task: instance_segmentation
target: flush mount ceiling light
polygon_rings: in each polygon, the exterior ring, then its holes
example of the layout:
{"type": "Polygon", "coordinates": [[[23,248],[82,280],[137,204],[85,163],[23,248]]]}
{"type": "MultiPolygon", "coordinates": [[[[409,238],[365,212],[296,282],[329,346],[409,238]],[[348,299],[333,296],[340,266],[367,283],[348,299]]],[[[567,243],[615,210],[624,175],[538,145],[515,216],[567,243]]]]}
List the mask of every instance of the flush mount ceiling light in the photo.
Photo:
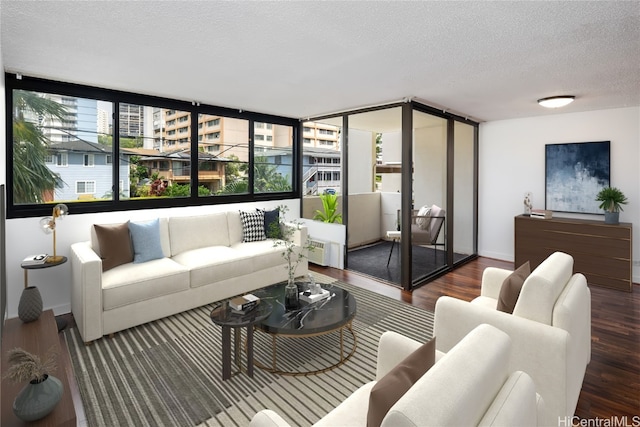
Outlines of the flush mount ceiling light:
{"type": "Polygon", "coordinates": [[[556,96],[539,99],[537,102],[542,106],[548,108],[558,108],[563,107],[569,104],[575,100],[575,96],[564,95],[562,96],[556,96]]]}

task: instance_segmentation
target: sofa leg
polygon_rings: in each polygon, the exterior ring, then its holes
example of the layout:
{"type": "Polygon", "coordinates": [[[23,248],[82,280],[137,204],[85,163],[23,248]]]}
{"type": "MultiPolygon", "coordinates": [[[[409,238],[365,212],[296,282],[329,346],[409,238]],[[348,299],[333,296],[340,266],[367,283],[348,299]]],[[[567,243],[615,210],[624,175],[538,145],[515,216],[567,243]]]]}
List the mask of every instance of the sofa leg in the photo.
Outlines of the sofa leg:
{"type": "Polygon", "coordinates": [[[96,341],[91,340],[93,341],[85,342],[84,343],[85,346],[90,346],[96,341]]]}
{"type": "Polygon", "coordinates": [[[115,333],[111,333],[107,335],[109,339],[111,339],[115,337],[115,333]]]}

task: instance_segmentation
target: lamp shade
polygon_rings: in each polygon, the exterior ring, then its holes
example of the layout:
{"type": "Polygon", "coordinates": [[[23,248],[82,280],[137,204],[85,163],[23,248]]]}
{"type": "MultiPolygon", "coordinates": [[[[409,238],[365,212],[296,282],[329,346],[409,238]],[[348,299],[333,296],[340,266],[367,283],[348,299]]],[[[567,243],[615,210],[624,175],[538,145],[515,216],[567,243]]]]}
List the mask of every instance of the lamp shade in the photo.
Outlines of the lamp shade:
{"type": "Polygon", "coordinates": [[[574,101],[575,96],[567,95],[561,96],[556,96],[539,99],[537,102],[542,106],[548,108],[559,108],[567,105],[574,101]]]}
{"type": "Polygon", "coordinates": [[[39,225],[41,230],[46,234],[50,234],[54,231],[55,227],[55,222],[53,217],[51,216],[47,216],[49,217],[44,217],[40,219],[39,225]]]}

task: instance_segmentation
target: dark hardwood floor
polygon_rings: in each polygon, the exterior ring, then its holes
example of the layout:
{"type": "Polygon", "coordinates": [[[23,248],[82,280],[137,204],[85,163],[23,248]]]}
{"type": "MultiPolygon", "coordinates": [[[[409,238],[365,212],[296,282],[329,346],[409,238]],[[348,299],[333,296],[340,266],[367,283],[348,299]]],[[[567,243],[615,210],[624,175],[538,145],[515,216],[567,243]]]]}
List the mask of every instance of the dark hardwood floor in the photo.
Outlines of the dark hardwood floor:
{"type": "MultiPolygon", "coordinates": [[[[587,369],[575,415],[580,418],[593,420],[597,418],[610,420],[614,417],[627,417],[627,425],[640,425],[640,286],[635,284],[631,293],[590,286],[592,301],[592,357],[587,369]]],[[[435,302],[442,294],[469,301],[479,295],[482,273],[485,268],[490,266],[513,269],[513,263],[480,257],[455,271],[447,274],[411,292],[404,291],[396,286],[385,284],[377,280],[358,273],[312,265],[312,270],[361,287],[368,289],[431,311],[435,309],[435,302]]],[[[579,425],[576,419],[573,425],[579,425]]]]}
{"type": "MultiPolygon", "coordinates": [[[[628,425],[640,425],[640,286],[636,284],[633,292],[629,293],[590,286],[592,301],[592,359],[588,366],[576,412],[576,417],[592,420],[596,418],[609,420],[613,417],[627,416],[628,425]]],[[[438,298],[444,294],[468,301],[479,295],[482,272],[488,266],[513,269],[513,263],[480,257],[459,268],[412,292],[407,292],[397,287],[355,272],[311,265],[312,270],[411,304],[432,311],[438,298]]],[[[86,419],[77,387],[73,383],[72,390],[79,426],[86,426],[86,419]]],[[[75,324],[70,314],[63,316],[71,326],[75,324]]],[[[578,420],[574,420],[574,425],[579,425],[578,420]]],[[[65,339],[60,335],[63,346],[65,339]]],[[[593,425],[610,425],[606,424],[588,424],[593,425]]]]}

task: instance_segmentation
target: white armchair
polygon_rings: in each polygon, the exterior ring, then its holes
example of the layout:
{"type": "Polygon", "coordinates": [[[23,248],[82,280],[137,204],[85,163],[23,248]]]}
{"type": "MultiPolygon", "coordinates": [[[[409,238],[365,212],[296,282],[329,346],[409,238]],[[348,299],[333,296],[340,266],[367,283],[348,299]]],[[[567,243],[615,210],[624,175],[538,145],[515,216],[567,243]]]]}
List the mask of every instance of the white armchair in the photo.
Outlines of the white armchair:
{"type": "Polygon", "coordinates": [[[525,281],[512,315],[495,309],[502,282],[512,271],[488,267],[483,274],[481,295],[470,303],[449,297],[440,297],[436,303],[434,333],[437,338],[437,349],[446,352],[478,325],[485,323],[495,326],[508,334],[513,342],[509,369],[527,372],[535,382],[536,390],[545,400],[549,419],[553,420],[574,414],[586,369],[591,357],[591,298],[585,277],[581,274],[573,274],[573,258],[568,254],[557,252],[550,256],[533,271],[525,281]]]}
{"type": "MultiPolygon", "coordinates": [[[[391,408],[382,422],[382,426],[493,426],[549,426],[549,420],[545,418],[545,402],[536,392],[534,383],[525,372],[513,372],[508,369],[511,341],[506,334],[491,326],[481,324],[445,355],[436,354],[437,361],[391,408]]],[[[377,382],[407,356],[420,347],[420,343],[394,332],[385,332],[379,340],[376,379],[362,386],[313,426],[366,426],[370,391],[377,382]]],[[[265,409],[254,415],[250,427],[282,427],[290,425],[274,411],[265,409]]]]}

